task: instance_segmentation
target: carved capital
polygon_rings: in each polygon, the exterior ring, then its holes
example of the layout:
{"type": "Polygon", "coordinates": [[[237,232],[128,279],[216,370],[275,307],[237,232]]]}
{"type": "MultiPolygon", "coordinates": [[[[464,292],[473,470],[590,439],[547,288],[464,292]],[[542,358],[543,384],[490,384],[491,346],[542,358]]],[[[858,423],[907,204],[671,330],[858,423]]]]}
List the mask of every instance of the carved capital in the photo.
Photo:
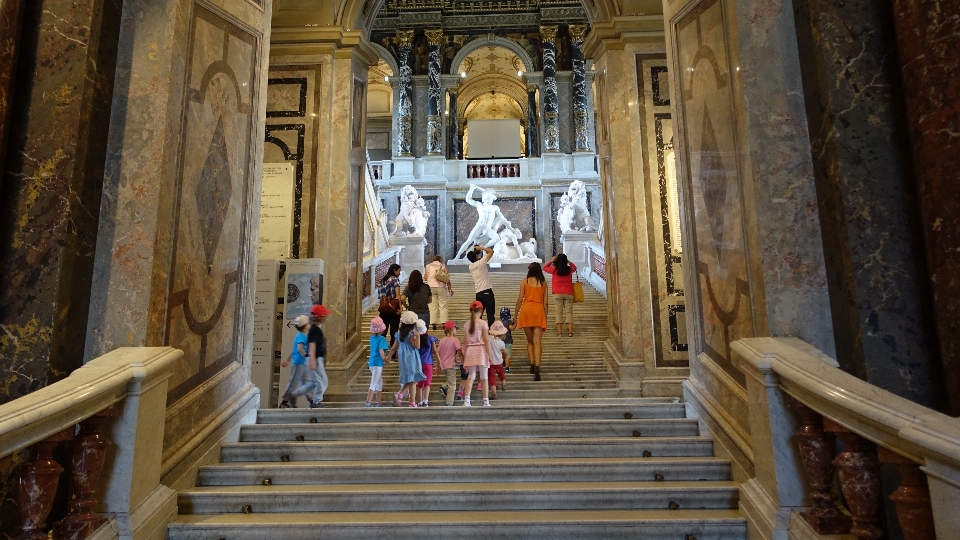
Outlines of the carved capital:
{"type": "Polygon", "coordinates": [[[398,47],[412,47],[412,42],[414,35],[414,30],[399,30],[396,32],[396,36],[398,47]]]}
{"type": "Polygon", "coordinates": [[[424,32],[428,42],[429,46],[439,46],[443,45],[443,34],[442,30],[425,30],[424,32]]]}
{"type": "Polygon", "coordinates": [[[538,87],[537,85],[529,84],[525,86],[528,93],[535,92],[537,91],[538,87]]]}
{"type": "Polygon", "coordinates": [[[571,25],[568,27],[571,38],[571,40],[579,45],[584,41],[588,29],[587,25],[571,25]]]}
{"type": "Polygon", "coordinates": [[[558,28],[557,26],[541,26],[539,29],[540,37],[544,43],[554,43],[556,39],[556,36],[558,28]]]}

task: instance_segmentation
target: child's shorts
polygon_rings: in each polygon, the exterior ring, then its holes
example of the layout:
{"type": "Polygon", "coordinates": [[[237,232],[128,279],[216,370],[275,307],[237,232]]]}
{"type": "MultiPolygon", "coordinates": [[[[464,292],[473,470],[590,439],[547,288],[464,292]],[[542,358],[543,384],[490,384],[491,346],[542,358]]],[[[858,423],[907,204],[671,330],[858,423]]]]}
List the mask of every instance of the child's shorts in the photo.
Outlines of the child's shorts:
{"type": "Polygon", "coordinates": [[[426,377],[426,379],[417,383],[417,388],[423,388],[431,385],[434,371],[434,368],[433,364],[421,364],[422,371],[426,377]]]}
{"type": "Polygon", "coordinates": [[[466,369],[468,373],[479,374],[480,380],[488,380],[488,369],[481,366],[468,366],[466,369]]]}
{"type": "Polygon", "coordinates": [[[504,381],[505,383],[506,377],[505,368],[503,364],[498,365],[490,365],[489,370],[488,379],[492,382],[496,381],[498,376],[500,381],[504,381]]]}

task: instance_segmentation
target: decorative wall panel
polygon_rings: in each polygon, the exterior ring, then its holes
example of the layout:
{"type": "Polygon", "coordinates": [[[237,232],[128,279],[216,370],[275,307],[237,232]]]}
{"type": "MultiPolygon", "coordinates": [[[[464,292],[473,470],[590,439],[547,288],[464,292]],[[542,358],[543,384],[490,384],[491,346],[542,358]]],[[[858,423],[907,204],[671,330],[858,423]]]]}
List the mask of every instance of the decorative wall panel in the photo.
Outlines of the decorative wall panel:
{"type": "Polygon", "coordinates": [[[722,0],[703,0],[677,19],[673,33],[676,56],[683,123],[684,176],[681,189],[692,220],[686,254],[697,280],[693,285],[700,314],[694,351],[703,353],[742,385],[744,376],[732,365],[730,345],[736,339],[755,336],[744,227],[744,207],[739,167],[731,69],[727,53],[727,36],[722,0]]]}
{"type": "Polygon", "coordinates": [[[638,99],[643,104],[641,138],[647,159],[644,164],[646,177],[658,180],[647,184],[646,191],[650,232],[650,250],[655,262],[655,285],[652,290],[657,367],[688,368],[687,344],[682,273],[682,240],[680,235],[679,206],[676,167],[674,132],[670,107],[668,79],[669,75],[664,54],[651,55],[643,54],[636,58],[638,99]]]}
{"type": "Polygon", "coordinates": [[[253,180],[250,144],[252,131],[259,52],[258,37],[200,5],[195,5],[192,14],[180,156],[181,160],[175,198],[176,202],[172,263],[164,343],[184,351],[169,382],[168,402],[171,403],[238,359],[237,354],[242,337],[238,332],[241,305],[245,287],[243,262],[249,225],[244,218],[244,210],[250,201],[253,180]]]}

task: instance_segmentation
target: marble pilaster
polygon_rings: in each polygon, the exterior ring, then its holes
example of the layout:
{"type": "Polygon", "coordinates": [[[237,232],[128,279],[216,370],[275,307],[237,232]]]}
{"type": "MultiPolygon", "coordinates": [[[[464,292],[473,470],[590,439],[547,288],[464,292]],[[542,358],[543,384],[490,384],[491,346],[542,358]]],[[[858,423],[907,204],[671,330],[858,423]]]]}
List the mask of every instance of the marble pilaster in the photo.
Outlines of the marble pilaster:
{"type": "Polygon", "coordinates": [[[909,141],[902,127],[902,81],[895,74],[898,67],[891,5],[870,0],[855,0],[839,3],[822,0],[796,0],[793,5],[799,45],[799,58],[821,221],[830,234],[823,237],[838,362],[845,371],[904,398],[929,407],[941,407],[941,378],[936,375],[938,360],[927,273],[921,249],[921,218],[912,182],[909,141]]]}
{"type": "Polygon", "coordinates": [[[574,141],[575,152],[589,152],[589,133],[587,89],[585,75],[585,60],[582,48],[585,35],[587,29],[586,25],[571,25],[569,29],[571,38],[571,53],[573,77],[572,95],[573,107],[574,141]]]}
{"type": "Polygon", "coordinates": [[[556,43],[557,26],[544,26],[539,28],[542,41],[543,51],[542,69],[544,82],[543,105],[544,109],[544,152],[560,152],[560,125],[558,111],[558,91],[556,75],[556,43]]]}
{"type": "Polygon", "coordinates": [[[402,157],[408,157],[412,155],[412,97],[413,92],[412,85],[412,68],[410,62],[410,54],[412,46],[413,34],[412,30],[397,31],[399,75],[399,96],[397,113],[398,123],[396,149],[396,155],[402,157]]]}
{"type": "Polygon", "coordinates": [[[441,111],[442,102],[441,81],[441,61],[440,57],[443,34],[441,30],[427,30],[426,35],[428,42],[428,85],[427,108],[427,146],[426,151],[427,155],[436,156],[442,155],[442,134],[441,111]]]}
{"type": "Polygon", "coordinates": [[[447,152],[447,159],[456,160],[460,158],[460,150],[459,125],[457,111],[457,100],[458,92],[454,89],[448,89],[449,103],[448,127],[447,136],[448,141],[447,152]]]}
{"type": "Polygon", "coordinates": [[[4,90],[0,100],[0,131],[8,135],[0,182],[0,325],[0,352],[6,375],[0,389],[0,403],[14,399],[67,376],[82,363],[104,173],[121,13],[121,2],[47,0],[32,2],[0,2],[3,31],[0,48],[0,87],[9,88],[14,60],[11,47],[19,48],[20,66],[12,96],[4,90]],[[23,18],[19,40],[16,30],[23,18]],[[23,10],[14,18],[16,8],[23,10]]]}
{"type": "Polygon", "coordinates": [[[934,309],[948,403],[948,414],[960,417],[960,281],[954,277],[960,275],[960,220],[955,219],[960,212],[960,190],[956,190],[956,180],[960,171],[960,140],[958,136],[956,108],[960,100],[960,57],[956,52],[960,46],[960,4],[927,0],[917,1],[892,1],[902,80],[909,82],[904,87],[907,127],[913,153],[913,168],[917,183],[934,309]]]}
{"type": "Polygon", "coordinates": [[[539,114],[539,108],[536,98],[537,86],[528,84],[526,88],[528,100],[528,112],[526,138],[527,157],[538,157],[541,155],[540,148],[540,140],[539,133],[540,129],[539,114]]]}
{"type": "Polygon", "coordinates": [[[3,167],[10,116],[12,109],[15,73],[19,48],[20,31],[22,22],[23,6],[24,0],[0,0],[0,35],[7,37],[0,44],[0,172],[3,167]]]}

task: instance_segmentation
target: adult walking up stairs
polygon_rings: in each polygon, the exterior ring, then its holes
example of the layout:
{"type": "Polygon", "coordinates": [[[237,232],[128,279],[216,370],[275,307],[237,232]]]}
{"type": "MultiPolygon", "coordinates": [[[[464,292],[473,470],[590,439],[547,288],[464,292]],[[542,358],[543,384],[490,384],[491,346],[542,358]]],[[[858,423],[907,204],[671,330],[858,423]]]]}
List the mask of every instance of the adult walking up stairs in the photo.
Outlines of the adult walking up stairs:
{"type": "MultiPolygon", "coordinates": [[[[351,384],[341,406],[320,409],[260,410],[257,424],[243,427],[240,442],[224,445],[219,464],[200,468],[197,487],[179,493],[179,519],[168,527],[170,540],[349,539],[555,539],[744,540],[747,526],[738,509],[738,488],[731,480],[730,462],[714,457],[711,439],[700,436],[696,420],[685,418],[684,405],[671,398],[643,398],[633,391],[621,390],[605,364],[601,344],[606,337],[606,307],[600,294],[588,289],[586,302],[575,307],[575,336],[558,338],[553,325],[544,336],[543,381],[535,382],[529,373],[522,332],[515,332],[514,360],[507,388],[491,408],[445,407],[438,394],[433,398],[439,406],[415,409],[404,407],[363,408],[368,377],[365,371],[351,384]]],[[[455,274],[451,318],[463,322],[473,295],[469,276],[455,274]]],[[[492,274],[498,306],[514,307],[521,275],[492,274]]],[[[396,369],[385,374],[385,395],[396,386],[396,369]]]]}

